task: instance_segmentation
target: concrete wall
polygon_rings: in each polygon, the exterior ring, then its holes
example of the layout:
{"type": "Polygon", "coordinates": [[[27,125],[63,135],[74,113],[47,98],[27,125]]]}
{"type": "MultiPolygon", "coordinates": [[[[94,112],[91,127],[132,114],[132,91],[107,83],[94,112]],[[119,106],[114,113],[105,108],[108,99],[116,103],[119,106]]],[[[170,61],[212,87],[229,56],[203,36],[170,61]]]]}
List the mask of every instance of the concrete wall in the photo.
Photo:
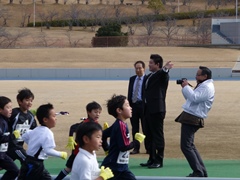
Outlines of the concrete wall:
{"type": "MultiPolygon", "coordinates": [[[[236,19],[234,18],[230,19],[228,18],[224,19],[212,18],[212,31],[213,33],[213,26],[216,25],[220,25],[220,32],[222,33],[234,42],[234,44],[240,44],[240,36],[239,38],[240,32],[240,28],[239,23],[240,25],[240,19],[236,19]]],[[[216,36],[212,33],[212,38],[211,36],[212,44],[218,44],[219,41],[220,41],[220,44],[222,44],[222,41],[220,40],[214,39],[219,37],[216,36]]],[[[225,43],[228,44],[230,43],[225,43]]]]}
{"type": "Polygon", "coordinates": [[[239,38],[240,32],[240,22],[228,22],[226,23],[221,23],[220,26],[220,31],[230,39],[236,44],[240,44],[240,36],[239,38]]]}
{"type": "MultiPolygon", "coordinates": [[[[128,80],[130,76],[134,75],[136,73],[132,67],[131,69],[0,69],[0,80],[57,80],[128,80]]],[[[191,79],[195,78],[195,75],[197,71],[198,67],[196,68],[173,68],[170,72],[170,78],[173,79],[186,78],[191,79]]],[[[212,68],[213,79],[217,79],[230,78],[232,77],[232,68],[212,68]]],[[[147,69],[146,73],[148,74],[149,72],[147,69]]]]}

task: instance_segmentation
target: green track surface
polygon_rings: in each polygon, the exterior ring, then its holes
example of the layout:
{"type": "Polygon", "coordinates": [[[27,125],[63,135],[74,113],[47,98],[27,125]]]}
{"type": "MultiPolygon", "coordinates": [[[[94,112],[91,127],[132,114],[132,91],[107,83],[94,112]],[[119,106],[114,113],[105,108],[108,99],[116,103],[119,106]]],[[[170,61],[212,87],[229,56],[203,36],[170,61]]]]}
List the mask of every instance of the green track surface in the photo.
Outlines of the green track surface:
{"type": "MultiPolygon", "coordinates": [[[[139,164],[143,162],[146,162],[148,160],[145,158],[137,158],[131,157],[130,159],[129,166],[130,170],[137,176],[151,176],[180,177],[184,177],[190,173],[191,173],[191,170],[186,160],[184,159],[165,159],[164,162],[164,166],[163,168],[153,169],[149,169],[145,167],[141,167],[139,164]]],[[[230,178],[239,178],[240,176],[240,160],[205,160],[204,162],[206,166],[208,173],[209,177],[230,178]]],[[[59,158],[54,158],[52,157],[44,161],[45,166],[48,171],[53,175],[55,175],[59,173],[59,171],[65,167],[65,161],[59,158]]],[[[101,164],[102,158],[98,158],[99,164],[101,164]]],[[[3,169],[0,173],[2,174],[4,171],[3,169]]],[[[18,160],[16,163],[19,165],[18,160]]]]}

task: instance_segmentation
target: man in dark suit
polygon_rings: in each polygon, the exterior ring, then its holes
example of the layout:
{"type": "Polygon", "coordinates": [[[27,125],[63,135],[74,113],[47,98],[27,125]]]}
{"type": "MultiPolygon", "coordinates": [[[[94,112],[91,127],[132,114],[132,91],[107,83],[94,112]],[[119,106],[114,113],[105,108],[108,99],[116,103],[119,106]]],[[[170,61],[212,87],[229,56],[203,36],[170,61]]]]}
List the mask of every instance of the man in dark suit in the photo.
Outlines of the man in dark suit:
{"type": "MultiPolygon", "coordinates": [[[[134,67],[135,69],[136,75],[130,77],[129,81],[128,90],[128,100],[132,109],[132,116],[130,119],[130,120],[132,127],[132,137],[134,137],[135,133],[139,132],[140,128],[139,125],[141,121],[141,125],[143,133],[143,134],[147,133],[145,131],[145,124],[144,119],[143,106],[144,104],[142,99],[143,83],[144,79],[146,78],[145,71],[145,63],[142,61],[138,61],[134,63],[134,67]]],[[[132,152],[129,153],[131,154],[136,154],[140,153],[140,144],[139,144],[135,146],[132,152]]],[[[144,142],[145,144],[145,148],[148,153],[147,141],[146,138],[144,142]]]]}
{"type": "Polygon", "coordinates": [[[149,69],[152,73],[149,74],[144,82],[143,102],[145,103],[144,108],[144,113],[146,124],[146,136],[150,144],[149,154],[149,158],[147,163],[141,163],[140,166],[145,166],[149,168],[159,168],[163,167],[163,163],[165,143],[164,136],[163,128],[164,120],[166,112],[166,106],[165,99],[168,86],[169,78],[168,72],[173,66],[172,61],[167,62],[163,68],[163,60],[161,56],[157,54],[151,54],[149,62],[149,69]]]}

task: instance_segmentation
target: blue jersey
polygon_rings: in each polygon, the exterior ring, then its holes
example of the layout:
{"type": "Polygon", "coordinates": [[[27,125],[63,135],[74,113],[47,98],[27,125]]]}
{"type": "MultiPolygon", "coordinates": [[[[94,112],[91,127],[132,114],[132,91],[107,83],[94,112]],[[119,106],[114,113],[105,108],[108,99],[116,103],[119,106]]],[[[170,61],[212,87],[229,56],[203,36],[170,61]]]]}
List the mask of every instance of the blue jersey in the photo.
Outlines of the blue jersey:
{"type": "Polygon", "coordinates": [[[103,143],[106,142],[107,138],[110,137],[110,143],[109,147],[103,147],[105,151],[108,150],[108,154],[104,159],[102,163],[102,166],[108,167],[114,171],[118,171],[122,172],[123,171],[128,170],[129,154],[129,150],[134,148],[134,144],[139,142],[135,140],[132,142],[130,142],[130,135],[127,124],[121,120],[117,119],[112,126],[107,129],[103,131],[103,143]]]}

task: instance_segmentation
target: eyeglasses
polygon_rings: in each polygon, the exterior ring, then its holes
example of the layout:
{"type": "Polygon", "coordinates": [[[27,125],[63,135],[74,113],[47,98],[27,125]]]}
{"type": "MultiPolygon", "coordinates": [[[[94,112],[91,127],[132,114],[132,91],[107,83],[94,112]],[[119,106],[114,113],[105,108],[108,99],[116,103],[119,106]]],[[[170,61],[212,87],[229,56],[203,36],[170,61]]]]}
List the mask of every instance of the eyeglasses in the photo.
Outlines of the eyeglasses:
{"type": "Polygon", "coordinates": [[[202,76],[202,74],[196,74],[196,76],[202,76]]]}

